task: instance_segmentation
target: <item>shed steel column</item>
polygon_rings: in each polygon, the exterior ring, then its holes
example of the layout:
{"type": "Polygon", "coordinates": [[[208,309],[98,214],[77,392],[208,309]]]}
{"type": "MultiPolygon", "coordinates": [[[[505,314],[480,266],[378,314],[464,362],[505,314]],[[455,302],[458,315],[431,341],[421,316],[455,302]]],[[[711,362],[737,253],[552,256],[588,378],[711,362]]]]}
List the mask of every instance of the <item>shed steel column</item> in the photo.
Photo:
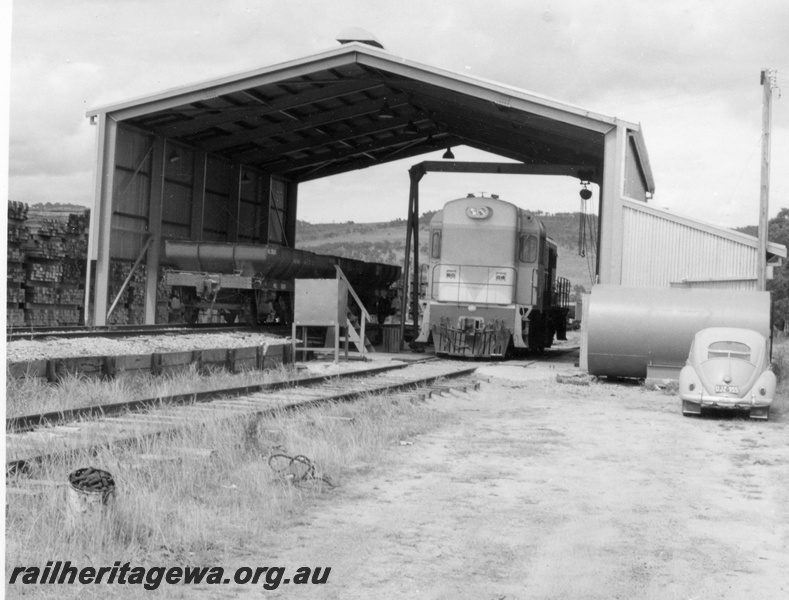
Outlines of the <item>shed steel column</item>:
{"type": "Polygon", "coordinates": [[[92,232],[97,241],[97,253],[93,324],[101,326],[106,325],[106,316],[108,305],[109,272],[110,268],[110,239],[113,209],[113,193],[115,169],[115,158],[118,126],[116,121],[106,114],[100,114],[99,143],[96,190],[96,196],[94,206],[98,213],[98,219],[95,220],[96,230],[92,232]]]}
{"type": "Polygon", "coordinates": [[[415,221],[418,229],[418,216],[415,220],[415,215],[418,215],[418,202],[419,182],[426,172],[421,165],[415,165],[409,169],[409,173],[411,182],[410,187],[404,262],[400,322],[400,350],[404,346],[405,319],[408,309],[407,305],[409,288],[408,273],[410,267],[411,243],[413,234],[414,264],[414,288],[411,292],[414,298],[412,305],[414,323],[413,324],[413,339],[416,339],[418,332],[418,296],[419,292],[418,253],[418,234],[413,230],[415,221]]]}
{"type": "Polygon", "coordinates": [[[414,191],[414,195],[412,216],[413,244],[413,287],[411,291],[412,301],[412,342],[417,339],[419,331],[419,296],[421,289],[420,284],[419,247],[419,188],[418,181],[414,191]]]}
{"type": "Polygon", "coordinates": [[[285,197],[287,210],[285,228],[289,247],[295,248],[296,244],[297,211],[298,197],[298,184],[288,179],[286,186],[286,195],[285,197]]]}
{"type": "Polygon", "coordinates": [[[155,324],[156,320],[159,263],[161,246],[162,214],[163,209],[165,144],[164,138],[156,137],[151,158],[152,162],[150,199],[148,219],[148,234],[152,238],[152,242],[147,252],[145,306],[144,321],[146,325],[155,324]]]}
{"type": "Polygon", "coordinates": [[[599,238],[600,242],[599,261],[599,283],[621,285],[623,250],[623,217],[622,198],[624,174],[625,149],[627,130],[621,123],[605,134],[605,143],[602,186],[600,190],[601,200],[601,209],[599,238]]]}

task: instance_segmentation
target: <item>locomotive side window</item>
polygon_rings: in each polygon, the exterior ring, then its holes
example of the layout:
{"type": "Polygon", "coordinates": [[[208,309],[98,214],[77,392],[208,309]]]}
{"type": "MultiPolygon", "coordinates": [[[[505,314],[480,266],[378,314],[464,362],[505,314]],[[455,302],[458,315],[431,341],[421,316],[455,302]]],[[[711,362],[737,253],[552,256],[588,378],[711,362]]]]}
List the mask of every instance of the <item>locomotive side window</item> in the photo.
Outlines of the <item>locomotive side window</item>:
{"type": "Polygon", "coordinates": [[[536,235],[528,235],[520,237],[520,258],[521,262],[533,262],[537,260],[538,254],[538,241],[536,235]]]}
{"type": "Polygon", "coordinates": [[[434,230],[432,235],[431,250],[431,258],[440,258],[441,254],[441,230],[434,230]]]}

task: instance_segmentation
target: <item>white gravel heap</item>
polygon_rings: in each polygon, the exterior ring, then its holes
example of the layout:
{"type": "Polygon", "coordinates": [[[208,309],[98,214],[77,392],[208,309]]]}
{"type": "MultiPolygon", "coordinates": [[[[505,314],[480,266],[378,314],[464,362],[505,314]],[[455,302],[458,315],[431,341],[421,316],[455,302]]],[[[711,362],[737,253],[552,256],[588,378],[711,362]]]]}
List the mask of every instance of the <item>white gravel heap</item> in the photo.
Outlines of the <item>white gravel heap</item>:
{"type": "Polygon", "coordinates": [[[235,332],[237,333],[205,333],[158,335],[144,336],[121,339],[112,339],[96,337],[14,341],[6,343],[6,358],[8,363],[12,363],[57,358],[69,358],[83,356],[112,356],[187,351],[203,349],[248,347],[265,344],[274,345],[291,343],[289,339],[258,333],[235,332]]]}

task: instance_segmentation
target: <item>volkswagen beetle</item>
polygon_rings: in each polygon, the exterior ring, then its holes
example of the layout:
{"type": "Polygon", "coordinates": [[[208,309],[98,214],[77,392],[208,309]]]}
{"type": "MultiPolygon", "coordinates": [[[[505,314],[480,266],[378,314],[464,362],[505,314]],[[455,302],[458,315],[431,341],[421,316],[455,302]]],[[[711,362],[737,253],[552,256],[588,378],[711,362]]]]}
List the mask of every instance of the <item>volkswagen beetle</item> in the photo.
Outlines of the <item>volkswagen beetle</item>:
{"type": "Polygon", "coordinates": [[[696,334],[691,346],[686,366],[680,371],[679,388],[683,415],[699,415],[704,408],[738,410],[747,411],[752,419],[767,419],[776,388],[776,378],[771,369],[769,340],[756,331],[740,328],[716,327],[701,330],[696,334]]]}

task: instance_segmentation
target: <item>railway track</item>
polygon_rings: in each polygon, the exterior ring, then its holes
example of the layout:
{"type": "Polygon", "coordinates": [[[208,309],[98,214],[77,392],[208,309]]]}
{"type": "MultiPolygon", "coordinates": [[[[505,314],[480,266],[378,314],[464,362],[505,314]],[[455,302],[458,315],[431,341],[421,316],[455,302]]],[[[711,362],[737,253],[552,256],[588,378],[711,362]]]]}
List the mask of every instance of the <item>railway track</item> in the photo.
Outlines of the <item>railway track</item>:
{"type": "Polygon", "coordinates": [[[101,406],[58,413],[52,413],[7,419],[6,448],[6,476],[25,473],[29,466],[46,458],[118,444],[131,444],[209,418],[250,418],[325,404],[352,401],[366,395],[393,394],[410,396],[426,396],[437,391],[477,389],[478,383],[471,378],[476,367],[433,361],[380,366],[347,373],[343,376],[311,377],[263,385],[219,390],[101,406]]]}
{"type": "Polygon", "coordinates": [[[167,335],[205,333],[226,333],[244,331],[253,331],[267,333],[274,335],[287,335],[291,332],[289,327],[253,327],[247,326],[206,323],[190,326],[170,324],[148,325],[126,325],[96,326],[84,327],[80,326],[7,328],[6,337],[7,342],[26,340],[41,340],[55,338],[62,338],[66,339],[96,337],[105,338],[122,338],[155,335],[167,335]]]}

